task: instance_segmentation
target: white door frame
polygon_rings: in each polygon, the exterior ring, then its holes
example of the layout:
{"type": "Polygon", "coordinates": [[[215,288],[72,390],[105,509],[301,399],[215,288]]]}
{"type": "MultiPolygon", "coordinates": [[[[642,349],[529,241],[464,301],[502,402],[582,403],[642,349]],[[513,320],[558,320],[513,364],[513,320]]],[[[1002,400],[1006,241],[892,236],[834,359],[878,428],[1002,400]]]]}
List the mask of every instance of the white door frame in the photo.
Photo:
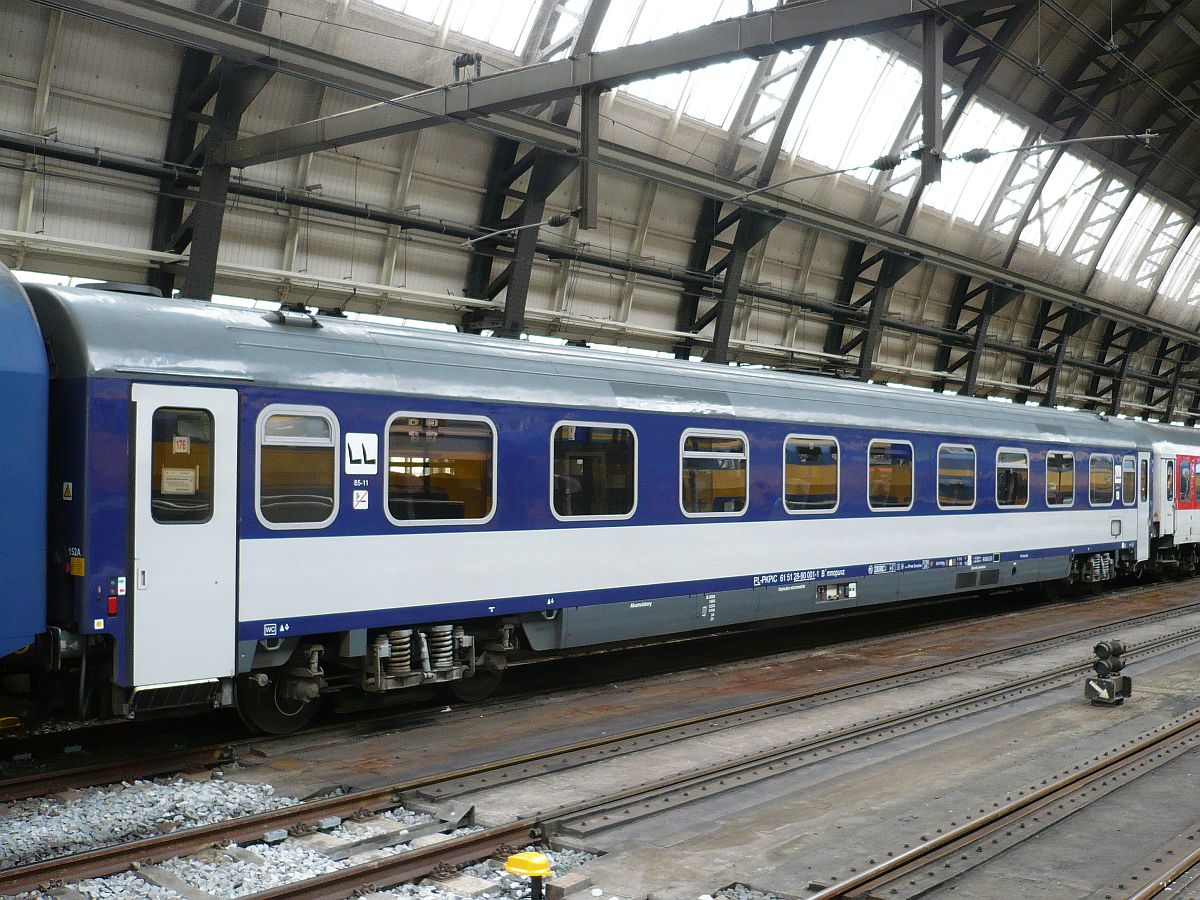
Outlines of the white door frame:
{"type": "Polygon", "coordinates": [[[1137,456],[1137,468],[1135,473],[1137,497],[1137,524],[1136,533],[1137,537],[1136,560],[1140,562],[1148,560],[1150,555],[1150,533],[1151,505],[1153,486],[1153,479],[1151,465],[1151,454],[1147,451],[1138,451],[1137,456]],[[1142,470],[1144,465],[1146,473],[1145,484],[1145,498],[1142,494],[1142,470]]]}
{"type": "Polygon", "coordinates": [[[1176,522],[1175,511],[1177,484],[1175,486],[1176,456],[1160,456],[1159,474],[1156,476],[1160,487],[1159,498],[1157,502],[1160,513],[1159,528],[1160,536],[1174,535],[1176,522]],[[1174,488],[1168,493],[1167,486],[1169,480],[1174,488]]]}
{"type": "MultiPolygon", "coordinates": [[[[153,384],[133,384],[132,397],[135,420],[133,527],[133,685],[141,687],[211,680],[234,675],[236,662],[237,464],[238,393],[234,390],[153,384]],[[153,443],[152,424],[155,411],[164,407],[203,410],[213,419],[211,516],[204,522],[156,522],[152,505],[153,443]]],[[[187,493],[189,480],[187,467],[170,470],[176,492],[187,493]]]]}

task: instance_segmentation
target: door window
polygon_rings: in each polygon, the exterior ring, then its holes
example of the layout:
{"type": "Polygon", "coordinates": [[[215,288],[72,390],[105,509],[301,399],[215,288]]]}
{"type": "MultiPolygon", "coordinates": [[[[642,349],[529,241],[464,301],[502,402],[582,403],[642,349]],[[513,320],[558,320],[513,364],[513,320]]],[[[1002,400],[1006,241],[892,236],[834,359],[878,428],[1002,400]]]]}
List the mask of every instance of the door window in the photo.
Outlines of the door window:
{"type": "Polygon", "coordinates": [[[1140,461],[1140,485],[1139,494],[1140,502],[1144,502],[1148,501],[1148,461],[1144,459],[1140,461]]]}
{"type": "Polygon", "coordinates": [[[164,407],[155,410],[152,417],[151,488],[151,511],[154,521],[161,524],[201,524],[210,521],[213,511],[214,424],[212,414],[205,410],[164,407]]]}

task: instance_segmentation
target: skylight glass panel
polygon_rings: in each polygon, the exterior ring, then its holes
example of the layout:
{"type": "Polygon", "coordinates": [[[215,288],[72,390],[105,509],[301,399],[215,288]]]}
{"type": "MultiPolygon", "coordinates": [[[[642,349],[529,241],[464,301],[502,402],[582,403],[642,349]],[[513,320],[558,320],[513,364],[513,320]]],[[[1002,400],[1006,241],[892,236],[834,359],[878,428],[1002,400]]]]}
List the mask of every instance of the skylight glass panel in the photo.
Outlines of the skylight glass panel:
{"type": "MultiPolygon", "coordinates": [[[[588,7],[588,0],[567,0],[559,5],[560,13],[557,19],[550,41],[551,46],[567,38],[579,25],[582,18],[588,7]]],[[[553,58],[563,58],[570,48],[565,46],[559,53],[555,54],[553,58]]]]}
{"type": "Polygon", "coordinates": [[[685,115],[725,128],[730,127],[735,112],[757,66],[757,62],[749,59],[739,59],[698,70],[692,73],[687,88],[687,98],[684,108],[685,115]]]}
{"type": "MultiPolygon", "coordinates": [[[[744,0],[693,0],[686,4],[655,2],[651,0],[613,0],[598,33],[595,49],[599,51],[632,44],[639,44],[710,24],[718,20],[745,15],[747,6],[744,0]]],[[[747,59],[689,72],[669,73],[623,85],[620,90],[669,109],[676,109],[687,93],[685,114],[726,127],[756,62],[747,59]],[[711,69],[718,69],[722,74],[704,74],[711,69]]],[[[774,6],[773,0],[754,0],[752,6],[757,10],[774,6]]]]}
{"type": "Polygon", "coordinates": [[[1079,232],[1079,236],[1068,252],[1077,263],[1084,266],[1092,266],[1096,255],[1103,249],[1103,243],[1108,232],[1113,218],[1119,214],[1130,192],[1130,187],[1124,182],[1112,177],[1107,177],[1094,187],[1095,193],[1085,185],[1085,190],[1094,195],[1096,202],[1092,209],[1087,223],[1079,232]]]}
{"type": "Polygon", "coordinates": [[[1165,222],[1154,229],[1150,239],[1150,244],[1135,277],[1135,282],[1140,288],[1148,289],[1154,286],[1163,267],[1170,259],[1175,248],[1182,239],[1187,223],[1187,218],[1180,212],[1170,208],[1165,222]]]}
{"type": "Polygon", "coordinates": [[[764,143],[769,140],[774,124],[774,116],[779,112],[794,86],[800,70],[808,58],[811,48],[801,48],[800,50],[781,53],[777,56],[769,77],[762,86],[750,119],[751,123],[762,123],[749,133],[750,138],[764,143]]]}
{"type": "Polygon", "coordinates": [[[1159,294],[1174,301],[1194,305],[1200,301],[1200,238],[1200,228],[1193,228],[1189,232],[1166,274],[1159,294]]]}
{"type": "Polygon", "coordinates": [[[1147,247],[1165,210],[1164,206],[1143,193],[1134,197],[1113,233],[1099,261],[1098,268],[1119,280],[1130,280],[1135,270],[1141,263],[1147,247]]]}
{"type": "Polygon", "coordinates": [[[622,86],[620,90],[660,106],[673,110],[678,107],[688,83],[688,73],[681,72],[662,75],[652,78],[639,80],[622,86]]]}
{"type": "Polygon", "coordinates": [[[919,88],[920,76],[918,71],[889,52],[859,39],[849,39],[829,46],[817,65],[800,101],[788,138],[793,154],[832,169],[869,163],[889,150],[919,88]]]}
{"type": "Polygon", "coordinates": [[[452,0],[374,0],[380,5],[420,20],[431,23],[439,23],[443,21],[452,0]]]}
{"type": "MultiPolygon", "coordinates": [[[[1055,254],[1061,253],[1088,205],[1091,195],[1088,191],[1081,189],[1085,184],[1099,182],[1100,171],[1070,153],[1064,153],[1053,168],[1038,194],[1032,214],[1020,236],[1020,241],[1044,248],[1055,254]]],[[[1049,165],[1053,158],[1050,150],[1028,156],[1046,156],[1047,159],[1034,161],[1033,166],[1049,165]]]]}
{"type": "MultiPolygon", "coordinates": [[[[612,0],[599,30],[594,49],[600,51],[633,44],[638,44],[712,23],[716,21],[747,14],[746,0],[689,0],[685,3],[667,2],[660,0],[612,0]]],[[[751,6],[756,12],[776,6],[775,0],[752,0],[751,6]]]]}
{"type": "Polygon", "coordinates": [[[941,181],[927,186],[922,201],[935,208],[978,224],[982,222],[992,198],[1012,163],[1012,155],[998,152],[1020,146],[1026,136],[1026,128],[980,102],[972,102],[951,133],[944,149],[946,156],[954,156],[975,148],[985,148],[997,154],[977,165],[960,160],[950,160],[943,164],[941,181]]]}
{"type": "Polygon", "coordinates": [[[522,44],[530,28],[540,0],[505,0],[501,3],[494,0],[457,0],[451,5],[449,25],[451,31],[462,34],[515,53],[522,44]]]}

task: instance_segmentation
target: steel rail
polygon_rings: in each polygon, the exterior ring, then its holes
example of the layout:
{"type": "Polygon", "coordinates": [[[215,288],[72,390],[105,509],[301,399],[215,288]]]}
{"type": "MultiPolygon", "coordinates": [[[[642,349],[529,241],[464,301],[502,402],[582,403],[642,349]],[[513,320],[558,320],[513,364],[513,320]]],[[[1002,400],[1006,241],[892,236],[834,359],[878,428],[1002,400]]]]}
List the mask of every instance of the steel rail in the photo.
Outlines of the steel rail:
{"type": "Polygon", "coordinates": [[[1196,849],[1159,875],[1150,883],[1129,896],[1128,900],[1149,900],[1170,889],[1172,884],[1192,869],[1200,865],[1200,849],[1196,849]]]}
{"type": "Polygon", "coordinates": [[[7,778],[0,780],[0,803],[12,802],[76,788],[117,782],[131,778],[147,778],[164,774],[224,764],[235,760],[229,744],[172,752],[145,759],[145,765],[131,776],[131,768],[144,760],[111,760],[92,765],[47,772],[36,772],[7,778]]]}
{"type": "Polygon", "coordinates": [[[1161,749],[1164,744],[1173,741],[1183,742],[1200,732],[1200,709],[1196,709],[1176,724],[1080,769],[1058,781],[1050,783],[995,809],[848,878],[824,888],[804,900],[835,900],[842,897],[864,895],[892,882],[917,866],[926,866],[957,850],[964,844],[985,836],[1006,823],[1077,792],[1090,785],[1138,762],[1161,749]]]}
{"type": "MultiPolygon", "coordinates": [[[[284,808],[95,849],[64,857],[57,857],[0,871],[0,895],[37,889],[39,885],[108,875],[127,869],[131,861],[156,862],[201,850],[217,842],[256,841],[267,831],[309,823],[328,816],[348,817],[362,810],[376,814],[401,804],[400,795],[439,784],[642,738],[827,695],[883,683],[905,677],[936,672],[994,656],[1001,656],[1076,639],[1088,634],[1138,622],[1159,621],[1195,610],[1200,604],[1186,604],[1146,615],[1129,617],[1041,639],[1020,642],[1001,649],[976,652],[877,675],[697,715],[463,768],[454,772],[422,777],[338,796],[308,801],[284,808]]],[[[693,771],[649,787],[643,786],[552,813],[554,818],[571,818],[588,810],[688,782],[707,773],[693,771]]],[[[1182,639],[1181,635],[1200,635],[1200,628],[1169,634],[1128,650],[1129,656],[1158,644],[1182,639]]],[[[948,699],[945,705],[956,705],[991,692],[987,689],[948,699]]],[[[1087,668],[1084,662],[1053,670],[1055,676],[1087,668]]],[[[859,730],[871,731],[881,724],[880,719],[860,724],[859,730]]],[[[731,762],[731,766],[744,766],[750,761],[744,758],[731,762]]],[[[537,825],[533,819],[506,828],[537,825]]],[[[453,846],[448,842],[436,846],[452,852],[453,846]]],[[[814,740],[825,742],[833,736],[822,735],[814,740]]],[[[928,715],[932,708],[922,708],[917,714],[928,715]]],[[[766,755],[778,755],[778,748],[766,755]]]]}

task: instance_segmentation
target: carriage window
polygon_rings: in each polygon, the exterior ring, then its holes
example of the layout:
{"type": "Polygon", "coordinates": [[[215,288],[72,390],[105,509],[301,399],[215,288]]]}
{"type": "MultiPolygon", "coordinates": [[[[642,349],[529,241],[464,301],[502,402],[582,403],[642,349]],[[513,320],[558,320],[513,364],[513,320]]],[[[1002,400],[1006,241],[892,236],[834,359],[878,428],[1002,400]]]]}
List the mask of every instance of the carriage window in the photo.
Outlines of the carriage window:
{"type": "Polygon", "coordinates": [[[942,445],[938,450],[938,503],[940,508],[973,507],[976,499],[976,454],[974,448],[969,446],[942,445]]]}
{"type": "Polygon", "coordinates": [[[1140,488],[1139,493],[1141,502],[1147,502],[1149,493],[1148,486],[1149,482],[1148,475],[1149,461],[1143,459],[1140,463],[1140,488]]]}
{"type": "Polygon", "coordinates": [[[787,512],[801,512],[831,510],[837,508],[839,496],[839,450],[837,442],[830,438],[789,437],[785,442],[784,453],[784,501],[787,512]]]}
{"type": "Polygon", "coordinates": [[[335,515],[337,502],[336,475],[337,461],[335,428],[330,413],[310,414],[294,412],[268,414],[262,425],[259,449],[259,511],[263,520],[271,525],[315,527],[327,524],[335,515]]]}
{"type": "Polygon", "coordinates": [[[482,420],[426,417],[400,414],[391,419],[388,431],[387,512],[396,524],[427,522],[465,523],[486,520],[492,513],[494,501],[494,456],[495,434],[491,424],[482,420]]]}
{"type": "Polygon", "coordinates": [[[1074,455],[1069,452],[1052,451],[1047,453],[1046,462],[1046,503],[1050,506],[1071,506],[1074,502],[1074,484],[1075,466],[1074,455]]]}
{"type": "Polygon", "coordinates": [[[553,491],[553,509],[559,517],[619,517],[632,515],[635,503],[636,463],[636,446],[634,432],[629,428],[568,423],[560,425],[554,431],[552,455],[553,491]]]}
{"type": "Polygon", "coordinates": [[[1178,497],[1179,501],[1186,503],[1192,501],[1193,497],[1193,475],[1192,464],[1190,460],[1184,460],[1179,462],[1179,468],[1178,497]]]}
{"type": "Polygon", "coordinates": [[[1134,457],[1127,456],[1122,459],[1122,502],[1126,505],[1133,505],[1136,501],[1136,462],[1134,457]]]}
{"type": "Polygon", "coordinates": [[[747,499],[748,479],[746,441],[744,437],[720,434],[687,434],[684,439],[681,463],[681,504],[685,513],[691,515],[736,515],[745,511],[747,499]]]}
{"type": "Polygon", "coordinates": [[[1022,450],[1006,450],[1002,449],[997,452],[996,467],[996,502],[999,507],[1024,507],[1028,505],[1029,493],[1029,457],[1027,452],[1022,450]]]}
{"type": "Polygon", "coordinates": [[[913,500],[913,448],[910,443],[890,441],[872,441],[869,446],[868,471],[868,500],[871,510],[904,509],[912,508],[913,500]]]}
{"type": "Polygon", "coordinates": [[[1089,461],[1089,503],[1094,506],[1106,506],[1112,503],[1114,496],[1114,467],[1113,456],[1106,454],[1093,454],[1089,461]]]}
{"type": "Polygon", "coordinates": [[[151,511],[154,521],[163,524],[201,524],[210,520],[213,512],[214,421],[210,412],[203,410],[171,408],[158,408],[152,415],[151,479],[151,511]]]}

